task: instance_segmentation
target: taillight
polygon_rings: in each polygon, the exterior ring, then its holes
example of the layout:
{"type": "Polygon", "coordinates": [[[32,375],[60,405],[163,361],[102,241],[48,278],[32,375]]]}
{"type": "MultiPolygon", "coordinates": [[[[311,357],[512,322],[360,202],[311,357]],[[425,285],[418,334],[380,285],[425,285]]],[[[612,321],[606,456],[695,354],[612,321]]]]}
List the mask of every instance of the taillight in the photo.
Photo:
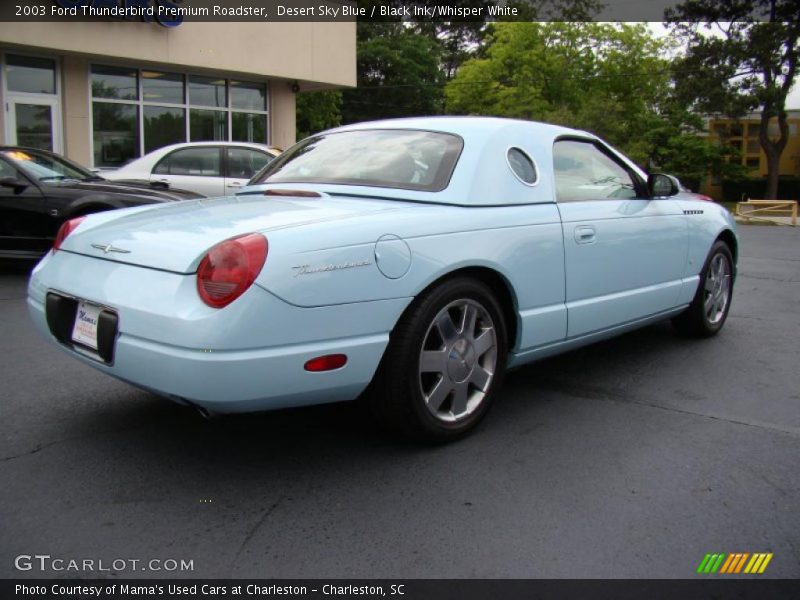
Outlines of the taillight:
{"type": "Polygon", "coordinates": [[[226,240],[211,248],[201,262],[197,272],[197,289],[202,300],[209,306],[216,308],[225,307],[245,292],[253,283],[264,265],[268,251],[268,243],[263,235],[253,233],[226,240]]]}
{"type": "Polygon", "coordinates": [[[81,223],[86,217],[82,216],[64,222],[59,229],[56,235],[53,245],[53,251],[55,252],[59,250],[64,241],[81,223]]]}

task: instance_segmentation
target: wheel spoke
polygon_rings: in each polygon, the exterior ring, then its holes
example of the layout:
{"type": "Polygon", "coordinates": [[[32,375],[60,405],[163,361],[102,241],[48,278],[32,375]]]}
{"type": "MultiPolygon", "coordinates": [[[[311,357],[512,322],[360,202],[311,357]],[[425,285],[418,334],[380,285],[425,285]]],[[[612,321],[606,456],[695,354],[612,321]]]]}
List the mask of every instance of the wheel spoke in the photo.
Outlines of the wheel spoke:
{"type": "Polygon", "coordinates": [[[446,363],[448,354],[446,350],[429,350],[422,352],[420,364],[420,371],[425,372],[446,373],[446,363]]]}
{"type": "Polygon", "coordinates": [[[489,350],[494,347],[495,343],[492,329],[484,329],[475,339],[473,344],[477,359],[479,358],[489,350]]]}
{"type": "Polygon", "coordinates": [[[492,374],[490,373],[480,365],[476,365],[473,370],[470,379],[471,383],[475,385],[481,392],[486,392],[489,384],[491,380],[492,374]]]}
{"type": "Polygon", "coordinates": [[[474,306],[467,304],[465,306],[460,330],[462,337],[470,340],[474,339],[474,333],[478,315],[478,311],[474,306]]]}
{"type": "Polygon", "coordinates": [[[705,284],[705,291],[709,292],[713,292],[715,288],[715,282],[713,278],[709,275],[706,279],[705,284]]]}
{"type": "Polygon", "coordinates": [[[468,394],[468,385],[466,381],[454,386],[454,392],[452,404],[452,413],[455,415],[459,415],[463,413],[467,410],[468,394]]]}
{"type": "Polygon", "coordinates": [[[450,345],[456,341],[458,337],[458,332],[454,323],[448,311],[444,311],[436,322],[436,326],[439,332],[439,333],[446,345],[450,345]]]}
{"type": "Polygon", "coordinates": [[[435,412],[439,411],[443,403],[452,389],[443,376],[439,380],[430,393],[425,399],[430,409],[435,412]]]}
{"type": "Polygon", "coordinates": [[[727,296],[724,292],[719,295],[715,304],[717,313],[720,314],[724,311],[727,301],[727,296]]]}
{"type": "Polygon", "coordinates": [[[707,295],[704,301],[704,309],[707,315],[710,317],[710,312],[713,308],[715,301],[715,294],[712,292],[707,295]]]}
{"type": "Polygon", "coordinates": [[[718,257],[718,264],[717,273],[716,277],[718,281],[722,280],[726,274],[727,270],[727,263],[725,259],[720,254],[718,257]]]}

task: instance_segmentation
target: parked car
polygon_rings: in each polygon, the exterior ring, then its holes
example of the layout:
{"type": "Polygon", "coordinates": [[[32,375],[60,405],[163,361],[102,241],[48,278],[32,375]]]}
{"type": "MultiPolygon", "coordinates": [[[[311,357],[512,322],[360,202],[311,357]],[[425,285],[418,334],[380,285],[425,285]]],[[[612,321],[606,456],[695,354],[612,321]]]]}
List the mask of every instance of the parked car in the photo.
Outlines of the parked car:
{"type": "Polygon", "coordinates": [[[193,191],[208,197],[232,195],[248,183],[249,179],[279,154],[277,149],[261,144],[230,142],[195,142],[169,145],[153,151],[115,170],[101,172],[104,177],[111,180],[146,180],[193,191]]]}
{"type": "Polygon", "coordinates": [[[688,335],[712,336],[723,327],[730,305],[738,247],[734,221],[722,207],[681,195],[673,176],[643,173],[634,163],[592,134],[545,124],[490,118],[407,118],[346,126],[305,139],[274,160],[244,195],[153,208],[141,207],[66,222],[54,248],[33,272],[28,292],[30,312],[40,332],[70,354],[101,371],[207,413],[241,412],[353,399],[363,393],[387,423],[426,439],[448,440],[466,433],[487,414],[508,369],[667,318],[688,335]]]}
{"type": "Polygon", "coordinates": [[[109,182],[77,164],[58,155],[44,150],[11,146],[0,146],[0,258],[23,259],[39,258],[50,249],[57,232],[65,220],[91,213],[118,208],[196,198],[197,194],[177,189],[167,190],[154,187],[147,183],[109,182]]]}

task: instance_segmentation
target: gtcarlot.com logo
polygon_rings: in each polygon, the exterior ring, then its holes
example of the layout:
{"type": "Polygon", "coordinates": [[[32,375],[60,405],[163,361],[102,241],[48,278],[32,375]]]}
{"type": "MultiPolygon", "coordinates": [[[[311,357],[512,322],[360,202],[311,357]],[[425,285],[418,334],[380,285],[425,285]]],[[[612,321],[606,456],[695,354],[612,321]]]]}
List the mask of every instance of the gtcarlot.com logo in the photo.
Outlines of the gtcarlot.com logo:
{"type": "Polygon", "coordinates": [[[748,553],[707,553],[695,571],[699,574],[763,574],[771,560],[774,553],[748,553]]]}
{"type": "Polygon", "coordinates": [[[55,557],[49,555],[37,554],[35,555],[18,555],[14,561],[14,568],[19,571],[57,572],[114,572],[137,571],[170,572],[181,572],[194,571],[193,560],[177,559],[149,559],[145,560],[128,558],[104,559],[83,558],[79,559],[55,557]]]}

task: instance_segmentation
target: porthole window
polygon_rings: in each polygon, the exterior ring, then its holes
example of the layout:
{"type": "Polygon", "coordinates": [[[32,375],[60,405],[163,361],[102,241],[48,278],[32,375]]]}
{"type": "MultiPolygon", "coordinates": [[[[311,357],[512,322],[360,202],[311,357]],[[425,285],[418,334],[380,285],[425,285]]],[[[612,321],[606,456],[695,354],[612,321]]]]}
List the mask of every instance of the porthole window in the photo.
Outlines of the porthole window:
{"type": "Polygon", "coordinates": [[[519,148],[513,147],[507,151],[507,161],[514,175],[523,183],[527,185],[534,185],[537,180],[537,173],[535,165],[529,155],[519,148]]]}

